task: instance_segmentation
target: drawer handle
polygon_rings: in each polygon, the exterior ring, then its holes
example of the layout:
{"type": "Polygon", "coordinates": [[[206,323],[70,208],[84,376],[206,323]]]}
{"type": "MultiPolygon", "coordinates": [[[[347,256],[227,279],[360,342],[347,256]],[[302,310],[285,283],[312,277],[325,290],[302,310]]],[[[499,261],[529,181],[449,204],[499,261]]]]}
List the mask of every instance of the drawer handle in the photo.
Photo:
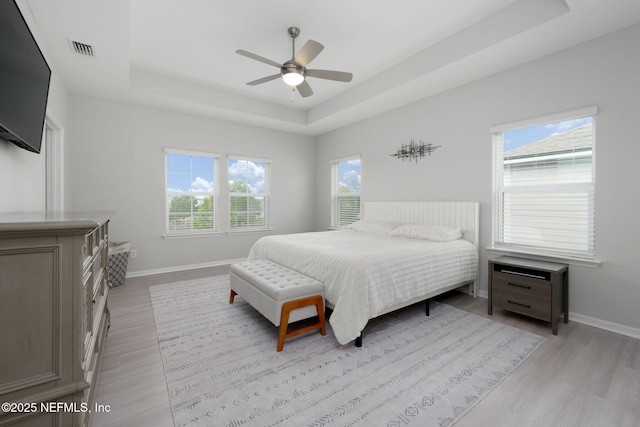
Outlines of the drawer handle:
{"type": "Polygon", "coordinates": [[[506,301],[511,304],[520,306],[526,308],[531,308],[531,305],[528,305],[516,302],[510,300],[506,301]]]}
{"type": "Polygon", "coordinates": [[[530,290],[531,288],[531,286],[525,285],[509,282],[508,281],[508,285],[521,288],[528,289],[530,290]]]}

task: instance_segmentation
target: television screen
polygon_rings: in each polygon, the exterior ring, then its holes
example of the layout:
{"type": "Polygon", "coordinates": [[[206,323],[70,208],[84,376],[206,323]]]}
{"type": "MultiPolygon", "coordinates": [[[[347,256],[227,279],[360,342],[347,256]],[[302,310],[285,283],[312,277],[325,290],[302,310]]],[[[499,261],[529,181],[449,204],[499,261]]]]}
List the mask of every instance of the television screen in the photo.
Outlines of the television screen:
{"type": "Polygon", "coordinates": [[[15,1],[9,0],[0,0],[0,137],[30,151],[40,153],[42,137],[51,72],[15,1]]]}

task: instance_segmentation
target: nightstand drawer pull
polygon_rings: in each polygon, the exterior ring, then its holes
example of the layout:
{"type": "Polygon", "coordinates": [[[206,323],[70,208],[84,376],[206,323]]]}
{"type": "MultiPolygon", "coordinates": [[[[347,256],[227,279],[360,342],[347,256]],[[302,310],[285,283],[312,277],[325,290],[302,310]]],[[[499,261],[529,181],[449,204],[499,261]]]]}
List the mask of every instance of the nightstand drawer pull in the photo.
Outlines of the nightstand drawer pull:
{"type": "Polygon", "coordinates": [[[531,305],[524,304],[516,302],[510,300],[506,301],[511,304],[527,308],[531,308],[531,305]]]}
{"type": "Polygon", "coordinates": [[[519,284],[516,283],[508,282],[508,285],[512,286],[526,289],[530,290],[532,286],[519,284]]]}

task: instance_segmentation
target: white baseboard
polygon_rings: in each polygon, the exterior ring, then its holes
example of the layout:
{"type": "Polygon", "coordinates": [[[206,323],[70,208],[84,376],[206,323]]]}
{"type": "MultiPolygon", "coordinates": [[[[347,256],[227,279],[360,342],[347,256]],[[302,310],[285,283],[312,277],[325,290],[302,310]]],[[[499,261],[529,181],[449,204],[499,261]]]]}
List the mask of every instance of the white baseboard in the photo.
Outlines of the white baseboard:
{"type": "Polygon", "coordinates": [[[159,274],[169,273],[189,270],[212,267],[227,265],[238,262],[246,261],[246,258],[240,258],[242,259],[237,259],[217,261],[205,263],[194,264],[177,266],[157,269],[135,271],[131,272],[127,272],[126,278],[131,278],[159,274]]]}
{"type": "MultiPolygon", "coordinates": [[[[569,312],[569,320],[595,327],[612,332],[617,333],[637,339],[640,339],[640,329],[631,327],[624,325],[615,323],[592,317],[583,315],[577,313],[569,312]]],[[[483,298],[488,299],[488,291],[480,291],[478,296],[483,298]]]]}
{"type": "Polygon", "coordinates": [[[573,321],[591,326],[628,336],[633,338],[640,339],[640,329],[627,326],[592,317],[570,312],[569,317],[570,321],[573,321]]]}

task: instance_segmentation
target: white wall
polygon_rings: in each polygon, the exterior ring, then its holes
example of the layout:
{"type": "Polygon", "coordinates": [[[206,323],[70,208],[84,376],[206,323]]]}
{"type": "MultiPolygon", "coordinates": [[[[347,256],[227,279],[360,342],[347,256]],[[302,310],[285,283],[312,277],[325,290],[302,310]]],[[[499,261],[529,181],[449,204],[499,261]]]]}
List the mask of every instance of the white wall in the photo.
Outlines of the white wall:
{"type": "MultiPolygon", "coordinates": [[[[168,147],[210,152],[222,155],[233,154],[272,159],[271,196],[274,233],[287,233],[309,231],[314,227],[314,193],[315,187],[313,138],[238,124],[74,95],[72,99],[73,143],[66,147],[72,210],[111,210],[117,212],[110,224],[110,239],[116,241],[130,241],[138,256],[130,260],[128,271],[132,274],[155,272],[178,267],[208,264],[246,257],[253,242],[267,233],[215,236],[167,240],[163,238],[165,199],[164,187],[165,167],[164,147],[168,147]]],[[[227,162],[223,156],[220,163],[227,162]]]]}
{"type": "Polygon", "coordinates": [[[42,211],[44,207],[44,155],[39,155],[20,148],[0,137],[0,213],[28,211],[42,211]]]}
{"type": "MultiPolygon", "coordinates": [[[[362,157],[362,196],[364,200],[475,200],[481,202],[481,248],[490,245],[491,217],[491,140],[488,126],[594,105],[600,107],[596,122],[596,251],[603,264],[597,268],[570,266],[570,314],[575,319],[640,336],[640,321],[637,304],[640,299],[640,266],[637,247],[640,235],[637,219],[640,212],[640,169],[636,164],[640,154],[637,122],[640,115],[640,64],[640,24],[627,29],[498,74],[321,136],[317,139],[316,154],[317,183],[316,206],[318,212],[316,229],[324,229],[329,225],[330,181],[329,159],[359,153],[362,157]],[[408,143],[412,137],[443,146],[430,156],[416,163],[403,162],[390,156],[402,143],[408,143]]],[[[482,250],[481,292],[487,292],[487,261],[491,254],[482,250]]]]}

